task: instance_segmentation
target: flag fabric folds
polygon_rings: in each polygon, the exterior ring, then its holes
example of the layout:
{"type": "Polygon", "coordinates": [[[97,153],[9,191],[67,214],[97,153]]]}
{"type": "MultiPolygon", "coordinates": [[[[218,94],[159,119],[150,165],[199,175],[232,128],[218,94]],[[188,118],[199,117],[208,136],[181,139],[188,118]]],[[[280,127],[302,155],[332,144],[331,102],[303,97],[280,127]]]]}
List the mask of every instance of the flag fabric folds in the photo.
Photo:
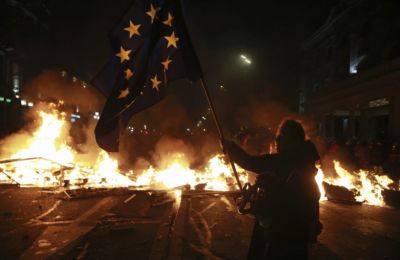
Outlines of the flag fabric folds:
{"type": "Polygon", "coordinates": [[[174,80],[185,78],[195,81],[202,77],[202,71],[185,25],[180,0],[136,0],[110,34],[110,41],[114,54],[97,76],[92,80],[92,84],[108,97],[95,130],[95,134],[98,145],[103,149],[110,152],[118,152],[120,130],[125,128],[130,118],[135,114],[157,103],[165,96],[168,83],[174,80]]]}

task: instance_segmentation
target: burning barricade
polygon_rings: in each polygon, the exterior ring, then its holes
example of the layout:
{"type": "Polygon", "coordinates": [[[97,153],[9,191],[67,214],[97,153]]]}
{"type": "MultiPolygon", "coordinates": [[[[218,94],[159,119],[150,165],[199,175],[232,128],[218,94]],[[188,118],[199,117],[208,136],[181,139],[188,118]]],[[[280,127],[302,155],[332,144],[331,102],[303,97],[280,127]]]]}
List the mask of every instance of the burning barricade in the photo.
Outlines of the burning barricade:
{"type": "Polygon", "coordinates": [[[325,176],[320,166],[316,179],[321,192],[321,200],[327,200],[361,203],[372,205],[381,206],[388,205],[397,206],[396,197],[399,192],[400,185],[386,175],[379,175],[372,171],[359,170],[357,171],[351,172],[342,167],[339,161],[333,161],[336,175],[333,177],[325,176]]]}
{"type": "MultiPolygon", "coordinates": [[[[234,189],[235,184],[232,179],[229,166],[225,162],[222,155],[213,155],[201,170],[190,169],[188,157],[179,152],[165,156],[167,158],[162,158],[163,163],[162,168],[150,166],[138,173],[131,171],[123,173],[118,169],[118,161],[112,158],[105,152],[98,149],[89,156],[81,154],[66,143],[70,139],[68,132],[70,125],[64,113],[58,111],[55,105],[41,107],[37,112],[37,118],[33,121],[38,122],[38,126],[30,133],[22,131],[6,139],[3,143],[2,159],[0,163],[0,184],[16,184],[22,187],[63,187],[68,189],[87,188],[113,188],[134,187],[140,189],[146,188],[151,189],[171,189],[185,185],[189,185],[194,188],[203,186],[203,189],[223,191],[234,189]],[[92,160],[85,160],[88,156],[92,160]]],[[[240,175],[241,181],[246,182],[248,178],[247,173],[241,170],[240,175]]]]}
{"type": "MultiPolygon", "coordinates": [[[[69,145],[69,130],[71,126],[64,113],[60,112],[54,104],[37,110],[35,117],[36,126],[31,129],[19,132],[2,141],[0,161],[0,185],[9,186],[28,187],[32,189],[12,189],[4,199],[5,209],[4,217],[7,222],[22,221],[12,216],[25,216],[24,223],[16,231],[12,230],[4,234],[2,242],[6,248],[13,248],[5,254],[10,258],[30,259],[40,257],[76,258],[76,254],[85,255],[105,246],[95,246],[95,240],[110,246],[108,236],[118,233],[115,237],[130,237],[123,240],[130,243],[112,243],[112,246],[122,246],[126,251],[114,248],[108,252],[113,258],[117,252],[129,252],[134,256],[143,246],[143,233],[140,233],[140,246],[132,246],[135,232],[129,232],[141,228],[148,237],[147,245],[152,259],[168,253],[172,259],[180,256],[184,250],[196,254],[212,257],[221,254],[228,255],[233,252],[227,249],[234,247],[238,249],[240,258],[245,258],[253,228],[253,218],[236,214],[240,207],[239,193],[229,165],[221,154],[211,155],[201,167],[191,168],[191,156],[174,146],[167,151],[160,152],[154,164],[148,163],[139,169],[122,172],[117,161],[99,149],[76,149],[69,145]],[[22,232],[17,235],[25,238],[24,242],[15,246],[8,237],[9,232],[22,232]],[[31,229],[43,229],[38,235],[26,236],[31,229]],[[151,238],[153,228],[157,231],[154,235],[156,239],[151,238]]],[[[388,205],[399,206],[399,184],[386,176],[364,171],[349,172],[342,167],[339,162],[334,161],[336,176],[326,176],[320,167],[315,179],[321,192],[321,200],[335,200],[383,206],[388,205]]],[[[242,184],[250,182],[251,174],[238,167],[239,178],[242,184]]],[[[104,251],[98,251],[99,256],[104,257],[104,251]]]]}
{"type": "MultiPolygon", "coordinates": [[[[225,161],[222,155],[212,155],[200,170],[191,168],[188,157],[183,152],[168,154],[161,158],[162,163],[156,167],[151,165],[139,172],[130,171],[123,173],[118,169],[118,161],[112,158],[105,152],[98,149],[91,152],[90,156],[83,155],[68,145],[70,124],[66,119],[66,114],[58,110],[55,104],[42,106],[37,111],[35,121],[37,125],[31,132],[23,131],[12,136],[3,141],[0,165],[0,184],[16,184],[22,187],[42,187],[63,188],[67,190],[80,189],[101,189],[124,188],[130,187],[136,189],[173,189],[177,187],[188,187],[206,190],[223,191],[236,190],[236,185],[231,173],[230,165],[225,161]]],[[[361,170],[351,173],[343,168],[339,161],[334,161],[336,176],[325,176],[320,166],[316,179],[321,192],[321,200],[337,200],[358,202],[381,206],[386,204],[395,205],[397,200],[399,185],[387,176],[361,170]],[[386,196],[389,203],[385,203],[386,196]]],[[[239,179],[243,183],[249,182],[250,174],[239,168],[239,179]]]]}

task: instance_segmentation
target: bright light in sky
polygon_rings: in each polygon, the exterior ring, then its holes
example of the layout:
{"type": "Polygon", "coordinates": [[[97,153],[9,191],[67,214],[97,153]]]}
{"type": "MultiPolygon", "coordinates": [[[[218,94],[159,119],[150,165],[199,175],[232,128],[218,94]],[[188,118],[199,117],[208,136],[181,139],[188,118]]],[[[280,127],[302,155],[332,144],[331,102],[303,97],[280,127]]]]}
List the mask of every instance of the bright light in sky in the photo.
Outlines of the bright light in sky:
{"type": "Polygon", "coordinates": [[[243,54],[241,54],[240,57],[243,62],[247,64],[251,64],[251,60],[246,56],[243,54]]]}

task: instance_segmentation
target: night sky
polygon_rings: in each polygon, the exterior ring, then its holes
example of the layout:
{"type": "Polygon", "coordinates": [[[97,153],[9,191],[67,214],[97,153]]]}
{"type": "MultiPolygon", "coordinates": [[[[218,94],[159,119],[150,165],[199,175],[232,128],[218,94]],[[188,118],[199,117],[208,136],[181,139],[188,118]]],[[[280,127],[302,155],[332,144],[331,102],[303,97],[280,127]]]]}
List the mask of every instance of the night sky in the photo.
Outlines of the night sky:
{"type": "MultiPolygon", "coordinates": [[[[185,18],[208,83],[212,93],[218,97],[219,85],[226,87],[225,99],[233,100],[244,95],[272,98],[277,98],[293,96],[294,90],[298,85],[300,58],[300,44],[325,22],[331,8],[339,2],[338,0],[319,1],[315,0],[299,1],[269,1],[195,0],[184,0],[185,18]],[[247,66],[240,62],[239,53],[244,53],[252,60],[252,64],[247,66]]],[[[1,37],[23,54],[23,64],[25,81],[29,81],[45,69],[67,70],[68,74],[89,82],[112,54],[107,35],[110,30],[121,17],[132,0],[109,1],[103,0],[66,0],[28,1],[6,0],[6,8],[1,7],[2,19],[1,37]]],[[[201,95],[200,91],[194,95],[201,95]]],[[[185,92],[184,88],[179,92],[185,92]]]]}

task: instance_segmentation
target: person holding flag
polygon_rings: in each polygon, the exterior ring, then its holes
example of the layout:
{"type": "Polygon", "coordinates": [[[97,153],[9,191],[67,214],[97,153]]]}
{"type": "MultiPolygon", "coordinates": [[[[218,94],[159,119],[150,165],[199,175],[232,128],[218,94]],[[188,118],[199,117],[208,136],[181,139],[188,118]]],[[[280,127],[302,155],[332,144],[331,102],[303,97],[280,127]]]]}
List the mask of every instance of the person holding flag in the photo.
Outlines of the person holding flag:
{"type": "Polygon", "coordinates": [[[301,123],[295,120],[288,119],[282,121],[276,135],[276,153],[259,155],[250,155],[234,142],[227,140],[222,140],[225,150],[235,162],[245,169],[256,173],[258,179],[255,192],[259,192],[258,204],[252,210],[258,221],[254,228],[248,256],[249,259],[308,259],[308,246],[315,243],[322,230],[322,224],[319,219],[319,204],[320,192],[315,179],[317,172],[316,163],[320,158],[317,149],[311,141],[306,139],[305,131],[301,123]]]}
{"type": "MultiPolygon", "coordinates": [[[[136,0],[110,34],[110,39],[114,54],[98,75],[93,79],[92,84],[108,97],[95,130],[96,141],[101,148],[110,152],[117,152],[119,147],[119,137],[121,130],[126,128],[127,123],[133,115],[157,103],[165,97],[168,84],[177,79],[186,78],[192,81],[200,80],[213,115],[224,151],[236,161],[241,161],[241,157],[247,157],[234,145],[225,139],[203,77],[202,70],[189,36],[183,17],[180,1],[176,0],[136,0]]],[[[275,246],[271,246],[269,252],[272,257],[278,255],[286,247],[279,241],[275,246]]],[[[288,250],[289,254],[307,256],[303,246],[307,243],[301,243],[299,250],[288,250]]],[[[240,190],[242,189],[233,161],[230,160],[233,172],[240,190]]]]}
{"type": "MultiPolygon", "coordinates": [[[[167,85],[177,79],[186,78],[193,82],[200,80],[208,102],[221,140],[225,138],[220,125],[203,76],[202,70],[187,30],[184,19],[181,5],[179,0],[136,0],[110,34],[110,41],[114,54],[97,76],[92,80],[92,84],[106,96],[107,100],[95,129],[96,141],[101,148],[109,152],[119,152],[119,137],[122,130],[126,128],[127,123],[133,115],[157,103],[165,97],[167,85]]],[[[230,160],[234,176],[241,191],[242,187],[234,163],[230,160]]]]}

